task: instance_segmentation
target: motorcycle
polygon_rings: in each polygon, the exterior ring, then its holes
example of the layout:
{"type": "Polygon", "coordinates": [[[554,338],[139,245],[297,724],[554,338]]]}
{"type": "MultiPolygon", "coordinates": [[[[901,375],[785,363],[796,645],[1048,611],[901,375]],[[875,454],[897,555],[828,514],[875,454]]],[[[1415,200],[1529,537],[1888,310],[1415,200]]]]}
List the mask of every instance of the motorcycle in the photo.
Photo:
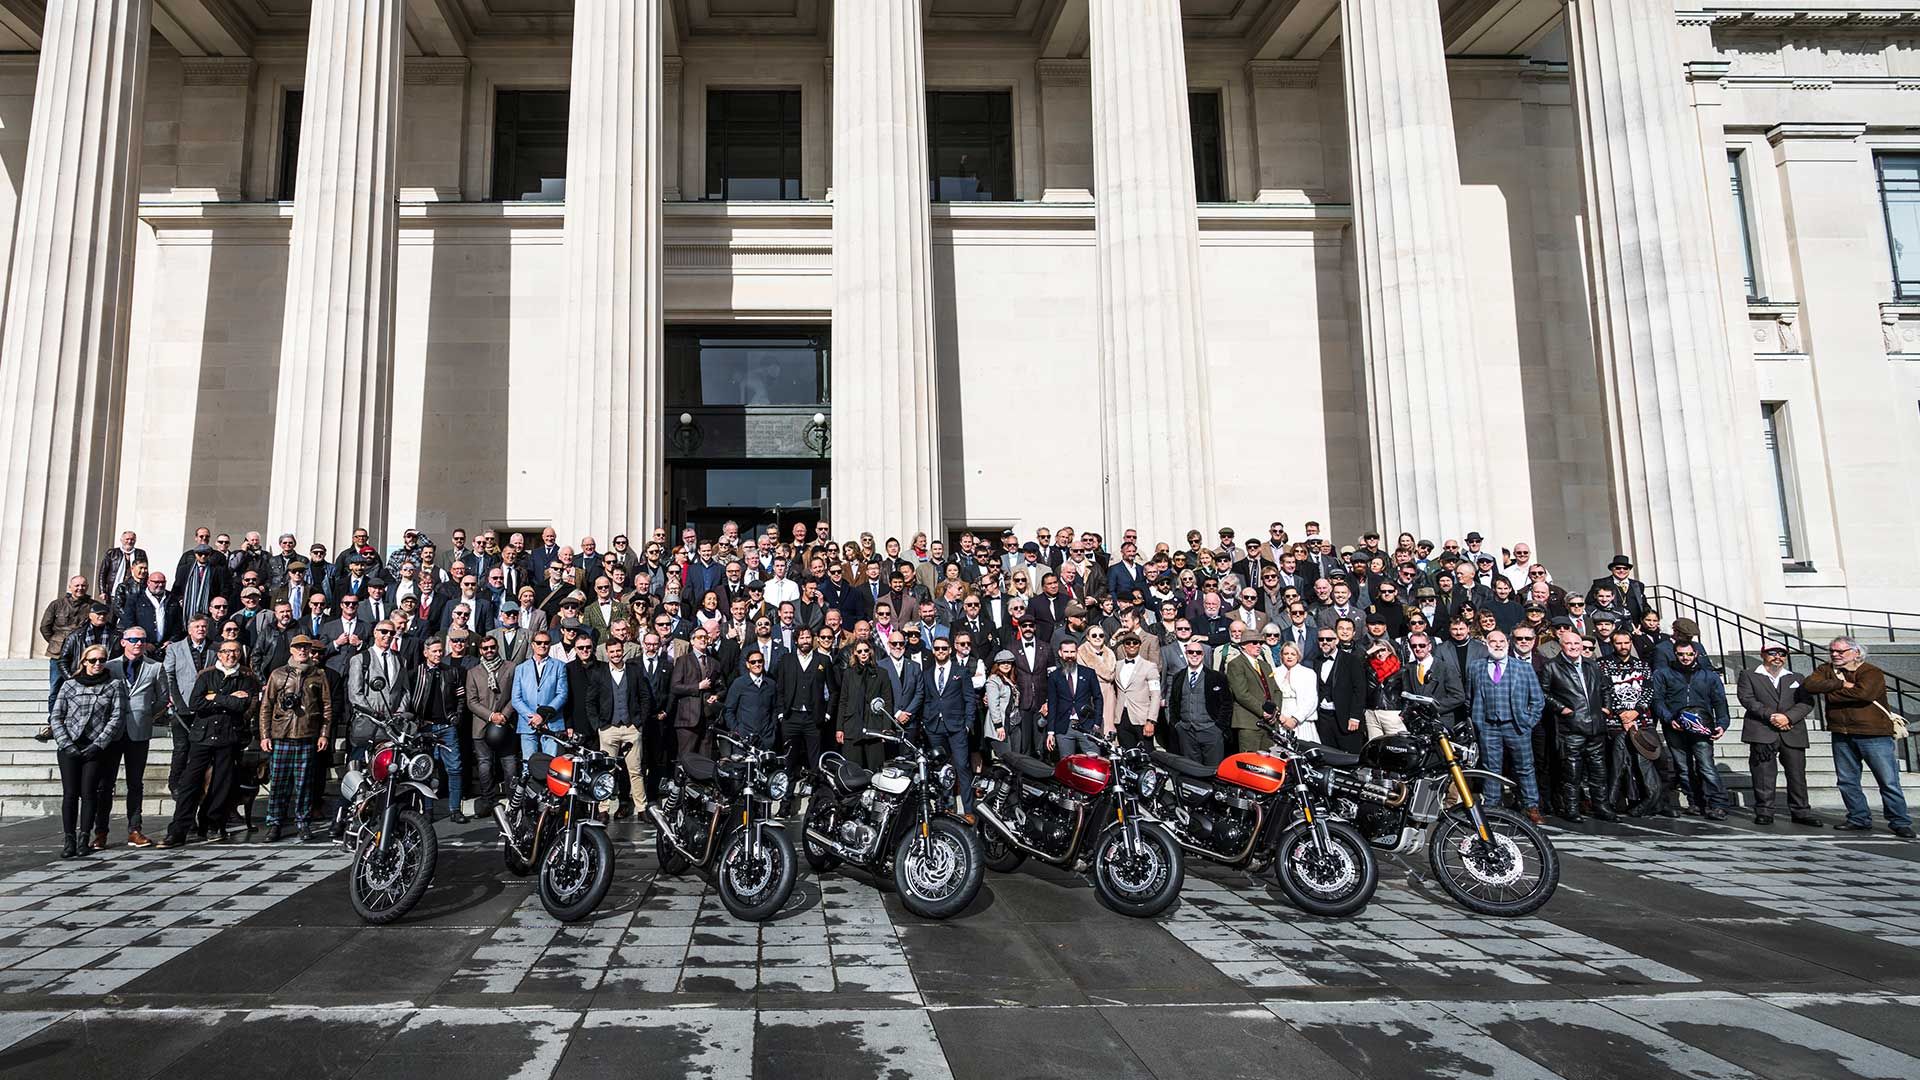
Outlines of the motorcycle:
{"type": "MultiPolygon", "coordinates": [[[[984,854],[979,834],[949,812],[956,775],[954,764],[939,759],[912,739],[884,730],[876,737],[901,749],[901,755],[876,773],[858,766],[836,751],[822,754],[818,763],[819,781],[803,781],[800,793],[809,799],[803,833],[807,862],[816,873],[824,873],[843,861],[879,872],[890,871],[903,904],[919,917],[945,919],[965,910],[978,894],[984,871],[984,854]]],[[[883,717],[888,715],[884,702],[875,698],[869,710],[883,717]]]]}
{"type": "Polygon", "coordinates": [[[1150,814],[1186,849],[1208,860],[1258,873],[1272,863],[1278,883],[1294,906],[1320,917],[1340,917],[1358,911],[1370,901],[1378,885],[1378,866],[1362,833],[1329,814],[1329,774],[1322,766],[1323,747],[1298,743],[1289,732],[1267,720],[1260,724],[1275,743],[1270,751],[1231,754],[1215,768],[1156,749],[1150,756],[1161,778],[1150,814]]]}
{"type": "Polygon", "coordinates": [[[785,755],[775,751],[758,749],[721,732],[715,736],[735,748],[720,762],[700,754],[683,754],[664,787],[664,796],[648,808],[656,828],[656,850],[662,874],[679,875],[691,867],[711,868],[722,902],[736,919],[761,922],[777,913],[789,899],[797,880],[798,855],[783,826],[771,813],[771,806],[788,798],[792,779],[779,766],[785,755]]]}
{"type": "MultiPolygon", "coordinates": [[[[349,898],[356,913],[367,923],[383,926],[400,918],[416,905],[432,882],[437,862],[437,838],[431,823],[440,784],[433,740],[415,728],[410,714],[377,715],[362,712],[362,719],[379,740],[366,760],[351,762],[341,778],[332,836],[354,856],[349,876],[349,898]]],[[[377,677],[373,687],[376,693],[385,689],[377,677]]]]}
{"type": "Polygon", "coordinates": [[[1056,866],[1091,869],[1097,896],[1112,910],[1134,917],[1154,917],[1176,900],[1184,879],[1184,861],[1179,843],[1142,809],[1154,796],[1160,778],[1143,745],[1121,751],[1097,736],[1092,738],[1104,754],[1068,754],[1056,766],[1018,753],[1003,752],[975,782],[976,809],[987,867],[1001,873],[1011,872],[1030,856],[1056,866]]]}
{"type": "Polygon", "coordinates": [[[1431,697],[1405,694],[1402,716],[1408,732],[1374,739],[1357,754],[1323,754],[1323,763],[1332,767],[1331,784],[1338,812],[1352,821],[1373,846],[1406,856],[1424,844],[1438,884],[1457,902],[1476,913],[1491,916],[1522,916],[1540,909],[1556,891],[1560,873],[1557,854],[1545,833],[1519,814],[1482,804],[1467,781],[1471,777],[1509,785],[1514,782],[1493,772],[1472,767],[1477,761],[1477,739],[1450,730],[1431,697]]]}
{"type": "Polygon", "coordinates": [[[617,762],[611,755],[551,730],[544,734],[568,752],[559,755],[535,754],[528,760],[522,777],[506,780],[507,798],[493,806],[493,818],[500,831],[506,866],[511,873],[523,877],[538,868],[537,890],[544,908],[556,919],[566,924],[585,918],[603,901],[613,878],[614,850],[597,807],[617,793],[617,762]]]}

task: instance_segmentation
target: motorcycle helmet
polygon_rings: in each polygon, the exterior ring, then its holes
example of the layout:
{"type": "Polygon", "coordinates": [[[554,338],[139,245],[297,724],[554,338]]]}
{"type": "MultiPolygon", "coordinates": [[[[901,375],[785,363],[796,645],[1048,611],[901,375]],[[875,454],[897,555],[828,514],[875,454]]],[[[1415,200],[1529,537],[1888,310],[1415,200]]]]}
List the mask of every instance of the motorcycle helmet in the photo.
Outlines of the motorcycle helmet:
{"type": "Polygon", "coordinates": [[[510,754],[518,751],[518,736],[513,726],[503,723],[488,723],[483,730],[483,738],[486,746],[497,754],[510,754]]]}

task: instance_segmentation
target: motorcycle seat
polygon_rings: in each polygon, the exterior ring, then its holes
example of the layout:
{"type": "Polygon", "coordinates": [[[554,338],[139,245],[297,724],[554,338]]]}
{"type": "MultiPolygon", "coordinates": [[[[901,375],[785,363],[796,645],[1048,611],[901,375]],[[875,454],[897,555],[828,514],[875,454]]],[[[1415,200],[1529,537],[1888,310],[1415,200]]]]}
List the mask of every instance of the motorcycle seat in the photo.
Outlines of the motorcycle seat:
{"type": "Polygon", "coordinates": [[[1339,750],[1322,745],[1315,745],[1306,748],[1303,755],[1309,761],[1315,764],[1329,767],[1340,768],[1357,765],[1360,759],[1359,754],[1339,750]]]}
{"type": "Polygon", "coordinates": [[[1188,758],[1163,751],[1156,750],[1151,753],[1152,760],[1158,765],[1180,775],[1200,779],[1213,778],[1216,774],[1216,770],[1188,758]]]}
{"type": "Polygon", "coordinates": [[[1054,767],[1036,758],[1012,752],[1002,752],[999,757],[1015,773],[1028,779],[1051,779],[1054,775],[1054,767]]]}
{"type": "Polygon", "coordinates": [[[681,755],[679,763],[689,779],[702,782],[714,780],[717,774],[717,764],[712,758],[694,753],[681,755]]]}
{"type": "Polygon", "coordinates": [[[547,777],[552,756],[544,753],[537,753],[528,759],[526,770],[527,779],[531,783],[537,784],[543,782],[547,777]]]}
{"type": "Polygon", "coordinates": [[[842,761],[837,768],[837,780],[840,786],[848,792],[856,792],[867,788],[872,782],[873,772],[847,761],[842,761]]]}

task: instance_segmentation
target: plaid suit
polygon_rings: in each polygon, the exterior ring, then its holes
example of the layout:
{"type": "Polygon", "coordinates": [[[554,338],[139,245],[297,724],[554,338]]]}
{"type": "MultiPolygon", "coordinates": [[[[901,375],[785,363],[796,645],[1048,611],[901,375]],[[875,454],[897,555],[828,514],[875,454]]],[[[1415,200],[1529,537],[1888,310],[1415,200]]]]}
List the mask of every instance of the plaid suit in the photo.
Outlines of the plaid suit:
{"type": "MultiPolygon", "coordinates": [[[[1539,721],[1545,704],[1544,694],[1530,662],[1509,656],[1502,665],[1500,680],[1494,680],[1492,659],[1474,663],[1471,677],[1474,688],[1470,713],[1480,740],[1483,767],[1498,774],[1509,762],[1522,789],[1524,808],[1539,808],[1539,798],[1533,758],[1532,731],[1539,721]]],[[[1482,799],[1499,799],[1499,786],[1491,780],[1482,783],[1482,799]]]]}

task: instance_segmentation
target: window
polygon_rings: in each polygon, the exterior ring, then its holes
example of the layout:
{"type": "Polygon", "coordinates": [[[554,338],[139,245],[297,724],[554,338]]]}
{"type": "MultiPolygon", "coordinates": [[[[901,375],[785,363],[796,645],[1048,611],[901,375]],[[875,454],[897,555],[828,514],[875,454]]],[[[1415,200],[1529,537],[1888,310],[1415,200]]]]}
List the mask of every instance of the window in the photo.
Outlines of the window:
{"type": "Polygon", "coordinates": [[[1744,152],[1731,150],[1728,154],[1731,187],[1736,214],[1738,218],[1743,246],[1745,295],[1750,301],[1761,299],[1762,293],[1759,289],[1752,235],[1750,208],[1748,202],[1748,188],[1744,175],[1744,152]]]}
{"type": "Polygon", "coordinates": [[[707,129],[707,198],[714,200],[800,200],[801,128],[800,93],[796,90],[747,91],[733,90],[710,90],[708,94],[707,129]]]}
{"type": "Polygon", "coordinates": [[[1779,533],[1778,540],[1780,558],[1787,562],[1798,562],[1792,508],[1793,504],[1790,462],[1790,448],[1787,443],[1787,405],[1783,402],[1763,402],[1761,406],[1763,443],[1775,489],[1779,533]]]}
{"type": "Polygon", "coordinates": [[[496,94],[492,198],[499,201],[555,201],[564,200],[569,116],[569,92],[565,90],[499,90],[496,94]]]}
{"type": "Polygon", "coordinates": [[[671,330],[667,333],[667,401],[669,408],[706,407],[814,406],[829,401],[828,358],[825,333],[791,333],[744,330],[671,330]]]}
{"type": "Polygon", "coordinates": [[[1221,99],[1217,92],[1191,92],[1189,96],[1192,149],[1194,160],[1196,196],[1199,203],[1214,203],[1227,201],[1224,177],[1221,99]]]}
{"type": "Polygon", "coordinates": [[[279,199],[289,201],[295,198],[297,170],[303,100],[303,92],[299,90],[285,91],[281,137],[278,187],[279,199]]]}
{"type": "Polygon", "coordinates": [[[1877,154],[1876,163],[1892,261],[1895,300],[1920,301],[1920,153],[1877,154]]]}
{"type": "Polygon", "coordinates": [[[1013,201],[1013,138],[1010,92],[963,92],[937,91],[928,93],[929,153],[933,202],[1013,201]]]}

